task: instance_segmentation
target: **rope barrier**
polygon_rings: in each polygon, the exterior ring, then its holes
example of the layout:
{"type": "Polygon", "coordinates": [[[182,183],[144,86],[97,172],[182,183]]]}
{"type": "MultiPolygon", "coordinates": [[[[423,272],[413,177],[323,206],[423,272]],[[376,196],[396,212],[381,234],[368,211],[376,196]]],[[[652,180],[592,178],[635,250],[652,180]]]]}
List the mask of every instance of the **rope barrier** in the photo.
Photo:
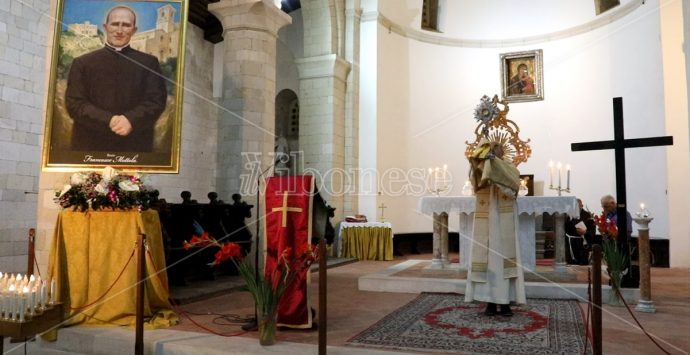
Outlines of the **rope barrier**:
{"type": "Polygon", "coordinates": [[[639,327],[646,336],[663,352],[668,355],[670,355],[670,353],[661,346],[644,328],[636,317],[623,297],[621,293],[619,288],[615,288],[615,290],[618,296],[622,301],[628,311],[639,327]]]}
{"type": "Polygon", "coordinates": [[[38,274],[39,278],[40,276],[42,280],[43,279],[40,271],[40,267],[34,253],[34,258],[33,256],[34,261],[38,274]]]}
{"type": "MultiPolygon", "coordinates": [[[[247,333],[247,331],[242,331],[234,333],[222,333],[215,331],[200,324],[191,318],[190,314],[185,310],[171,298],[169,297],[170,304],[174,310],[181,314],[191,322],[198,327],[206,331],[215,335],[226,337],[232,337],[241,335],[247,333]]],[[[166,291],[169,295],[169,289],[167,284],[163,282],[160,277],[160,273],[157,269],[152,256],[149,249],[147,247],[146,253],[153,268],[155,273],[156,277],[160,284],[166,291]]],[[[213,322],[215,323],[215,318],[213,322]]]]}
{"type": "Polygon", "coordinates": [[[135,248],[133,248],[132,252],[127,262],[115,280],[108,288],[103,295],[102,295],[92,302],[88,304],[78,307],[67,307],[67,309],[72,310],[80,310],[94,305],[104,298],[112,289],[114,286],[119,280],[130,263],[135,253],[136,249],[137,249],[135,244],[135,248]]]}

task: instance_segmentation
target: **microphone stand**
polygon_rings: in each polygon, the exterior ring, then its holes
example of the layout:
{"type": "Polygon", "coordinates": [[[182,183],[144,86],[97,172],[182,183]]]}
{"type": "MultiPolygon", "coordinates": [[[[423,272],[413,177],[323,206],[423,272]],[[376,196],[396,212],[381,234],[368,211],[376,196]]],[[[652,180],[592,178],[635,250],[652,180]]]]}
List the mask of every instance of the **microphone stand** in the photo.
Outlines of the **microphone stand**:
{"type": "MultiPolygon", "coordinates": [[[[260,173],[257,178],[256,211],[256,239],[255,262],[255,278],[256,284],[258,284],[259,278],[259,251],[260,241],[259,236],[260,228],[260,224],[259,222],[261,214],[260,201],[260,182],[265,173],[275,166],[278,161],[274,161],[270,166],[260,173]]],[[[241,329],[245,331],[254,331],[258,330],[258,304],[255,300],[254,318],[241,326],[241,329]]]]}

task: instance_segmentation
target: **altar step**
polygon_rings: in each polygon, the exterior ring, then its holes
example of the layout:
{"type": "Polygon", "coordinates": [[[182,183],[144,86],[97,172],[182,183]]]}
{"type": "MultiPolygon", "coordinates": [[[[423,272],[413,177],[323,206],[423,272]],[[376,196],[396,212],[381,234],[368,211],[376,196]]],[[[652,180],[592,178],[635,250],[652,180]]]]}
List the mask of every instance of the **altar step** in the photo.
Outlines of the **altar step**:
{"type": "MultiPolygon", "coordinates": [[[[266,347],[260,346],[258,339],[238,336],[234,337],[224,337],[203,333],[158,329],[145,331],[144,340],[144,354],[184,355],[188,354],[223,355],[268,354],[296,355],[318,354],[318,346],[313,344],[296,343],[279,341],[274,345],[266,347]]],[[[58,340],[54,342],[39,341],[28,343],[27,354],[53,355],[72,354],[95,354],[106,355],[133,354],[135,334],[132,328],[108,327],[77,327],[61,328],[58,333],[58,340]]],[[[327,346],[327,354],[338,355],[360,354],[381,355],[394,355],[407,354],[401,352],[381,351],[357,348],[337,346],[327,346]]],[[[16,348],[11,352],[6,352],[13,348],[5,347],[5,354],[24,354],[24,347],[15,344],[16,348]]]]}
{"type": "MultiPolygon", "coordinates": [[[[396,274],[421,263],[429,263],[429,260],[407,260],[381,271],[363,276],[358,279],[358,287],[360,291],[403,293],[440,292],[464,294],[466,283],[465,278],[452,277],[452,273],[460,273],[460,270],[452,270],[453,264],[449,269],[441,270],[429,270],[430,274],[446,273],[441,277],[417,277],[395,276],[396,274]]],[[[525,282],[526,298],[566,299],[577,299],[581,301],[588,301],[587,291],[589,286],[585,283],[531,282],[525,282]]],[[[635,304],[639,298],[639,289],[622,289],[623,296],[629,304],[635,304]]],[[[602,293],[604,301],[606,301],[610,286],[602,284],[602,293]]]]}

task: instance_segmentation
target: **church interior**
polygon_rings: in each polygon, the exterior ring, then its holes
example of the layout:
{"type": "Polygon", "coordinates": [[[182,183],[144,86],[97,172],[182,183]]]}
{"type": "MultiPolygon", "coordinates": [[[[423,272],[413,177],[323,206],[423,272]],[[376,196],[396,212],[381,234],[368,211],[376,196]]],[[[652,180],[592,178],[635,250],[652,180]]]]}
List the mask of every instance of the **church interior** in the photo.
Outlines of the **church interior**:
{"type": "MultiPolygon", "coordinates": [[[[0,341],[2,353],[63,354],[169,353],[173,354],[326,353],[342,354],[530,353],[688,354],[690,326],[690,137],[690,0],[487,0],[479,2],[440,0],[3,0],[0,5],[0,341]],[[73,149],[79,119],[70,102],[74,63],[103,47],[117,54],[131,49],[156,60],[167,98],[150,127],[151,149],[73,149]],[[256,293],[242,286],[282,268],[287,249],[306,260],[284,291],[299,307],[300,322],[290,323],[282,301],[271,344],[258,329],[261,319],[256,293]],[[466,292],[496,267],[491,255],[478,260],[476,246],[485,225],[487,244],[500,231],[515,248],[501,248],[504,274],[511,299],[495,302],[466,292]],[[598,253],[577,224],[585,211],[591,222],[586,232],[630,249],[620,297],[610,258],[593,278],[598,253]],[[520,178],[512,189],[491,176],[484,196],[478,175],[493,161],[506,161],[520,178]],[[135,22],[124,47],[113,45],[112,8],[125,5],[135,22]],[[146,314],[143,347],[139,349],[139,309],[146,314]],[[475,159],[484,143],[491,147],[486,163],[475,159]],[[147,282],[138,282],[136,266],[144,263],[147,282]],[[610,222],[610,213],[626,212],[628,216],[610,222]],[[497,222],[508,210],[512,226],[497,222]],[[600,281],[602,295],[592,291],[593,279],[600,281]],[[326,243],[324,254],[315,255],[320,240],[326,243]],[[240,253],[251,268],[235,261],[240,253]],[[499,203],[512,193],[508,208],[499,203]],[[592,306],[593,293],[603,307],[592,306]],[[607,211],[605,196],[615,204],[607,211]]],[[[119,135],[115,115],[136,115],[132,111],[114,113],[108,129],[119,135]]],[[[89,94],[96,97],[112,90],[92,89],[89,94]]]]}

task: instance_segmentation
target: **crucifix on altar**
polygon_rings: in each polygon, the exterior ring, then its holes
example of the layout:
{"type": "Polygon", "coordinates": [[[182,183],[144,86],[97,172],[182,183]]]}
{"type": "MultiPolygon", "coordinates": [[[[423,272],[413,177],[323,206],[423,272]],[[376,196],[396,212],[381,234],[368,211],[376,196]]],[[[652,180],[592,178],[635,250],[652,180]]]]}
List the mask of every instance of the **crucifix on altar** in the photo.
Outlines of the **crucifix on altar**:
{"type": "Polygon", "coordinates": [[[380,222],[385,222],[384,213],[384,209],[388,207],[383,203],[381,203],[378,207],[381,211],[380,222]]]}
{"type": "MultiPolygon", "coordinates": [[[[571,144],[571,151],[584,151],[614,149],[615,157],[616,192],[617,208],[617,227],[618,231],[627,231],[627,206],[625,164],[625,148],[631,148],[673,145],[673,136],[667,136],[631,139],[624,139],[623,106],[623,101],[621,97],[613,98],[614,124],[614,140],[576,143],[571,144]]],[[[629,272],[623,279],[622,287],[630,287],[634,288],[638,287],[639,281],[632,277],[632,272],[629,272]]],[[[628,246],[628,233],[618,233],[623,246],[628,246]]]]}

